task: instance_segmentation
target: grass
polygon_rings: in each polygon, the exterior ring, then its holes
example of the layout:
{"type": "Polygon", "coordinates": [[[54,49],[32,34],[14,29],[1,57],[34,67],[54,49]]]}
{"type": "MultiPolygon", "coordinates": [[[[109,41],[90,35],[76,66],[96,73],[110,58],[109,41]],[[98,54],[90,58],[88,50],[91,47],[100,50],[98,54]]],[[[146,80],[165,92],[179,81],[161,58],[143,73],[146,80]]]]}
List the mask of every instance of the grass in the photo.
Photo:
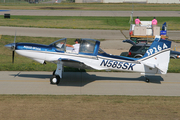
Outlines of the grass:
{"type": "MultiPolygon", "coordinates": [[[[5,45],[13,42],[14,38],[14,36],[4,36],[4,34],[0,40],[0,71],[52,71],[56,69],[56,64],[48,63],[45,65],[43,65],[32,60],[28,58],[15,54],[15,62],[16,63],[12,64],[12,51],[11,51],[3,46],[5,45]]],[[[16,42],[29,42],[34,43],[45,44],[47,45],[61,38],[57,38],[39,37],[33,37],[21,36],[17,36],[16,38],[16,42]]],[[[170,61],[169,68],[168,72],[179,73],[180,73],[180,60],[178,59],[171,59],[170,61]]],[[[80,70],[73,68],[65,67],[65,72],[70,71],[77,72],[82,71],[97,71],[95,70],[80,70]]],[[[70,39],[68,39],[67,42],[69,44],[73,44],[74,39],[72,38],[70,39]]]]}
{"type": "Polygon", "coordinates": [[[154,119],[159,120],[178,120],[180,117],[180,97],[146,96],[106,96],[80,95],[82,96],[76,95],[69,95],[67,96],[63,95],[59,96],[53,95],[0,95],[0,117],[2,120],[11,119],[15,120],[24,119],[31,119],[46,120],[51,119],[72,120],[77,120],[82,119],[80,120],[97,119],[110,120],[112,119],[117,120],[121,119],[130,120],[150,120],[154,119]]]}
{"type": "MultiPolygon", "coordinates": [[[[63,16],[16,16],[12,15],[11,18],[12,19],[4,19],[4,17],[2,14],[0,17],[0,22],[1,26],[5,26],[24,27],[29,27],[48,28],[52,28],[71,29],[97,29],[116,30],[129,30],[130,25],[129,22],[130,17],[91,17],[63,16]]],[[[168,30],[180,30],[180,21],[180,17],[157,17],[158,23],[160,26],[165,22],[167,22],[168,26],[168,30]]],[[[140,17],[141,21],[151,21],[152,19],[152,17],[140,17]]]]}
{"type": "Polygon", "coordinates": [[[78,3],[69,3],[49,4],[45,4],[42,2],[40,2],[44,4],[29,4],[27,1],[26,3],[21,0],[21,3],[20,1],[14,2],[14,0],[12,2],[4,3],[4,0],[0,0],[3,2],[0,2],[0,8],[3,9],[22,9],[29,10],[27,9],[40,10],[76,10],[100,10],[104,11],[108,10],[119,11],[132,11],[132,9],[135,11],[179,11],[180,9],[180,4],[149,4],[127,3],[113,3],[107,4],[97,3],[82,3],[84,4],[78,3]]]}
{"type": "Polygon", "coordinates": [[[170,59],[170,64],[169,65],[168,72],[175,73],[180,73],[180,60],[178,59],[170,59]]]}

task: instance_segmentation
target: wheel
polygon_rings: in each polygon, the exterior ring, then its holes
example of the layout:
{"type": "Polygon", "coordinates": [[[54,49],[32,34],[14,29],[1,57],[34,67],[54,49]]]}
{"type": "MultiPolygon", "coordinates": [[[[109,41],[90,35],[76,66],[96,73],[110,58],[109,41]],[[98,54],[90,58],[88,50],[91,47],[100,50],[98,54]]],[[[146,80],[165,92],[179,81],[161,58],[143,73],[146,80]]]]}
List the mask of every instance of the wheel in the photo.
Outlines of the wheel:
{"type": "Polygon", "coordinates": [[[60,77],[57,75],[53,75],[50,79],[50,84],[59,84],[60,80],[60,77]]]}
{"type": "Polygon", "coordinates": [[[147,78],[146,77],[146,81],[148,84],[150,80],[147,78]]]}
{"type": "Polygon", "coordinates": [[[55,75],[56,70],[54,70],[52,74],[53,75],[55,75]]]}

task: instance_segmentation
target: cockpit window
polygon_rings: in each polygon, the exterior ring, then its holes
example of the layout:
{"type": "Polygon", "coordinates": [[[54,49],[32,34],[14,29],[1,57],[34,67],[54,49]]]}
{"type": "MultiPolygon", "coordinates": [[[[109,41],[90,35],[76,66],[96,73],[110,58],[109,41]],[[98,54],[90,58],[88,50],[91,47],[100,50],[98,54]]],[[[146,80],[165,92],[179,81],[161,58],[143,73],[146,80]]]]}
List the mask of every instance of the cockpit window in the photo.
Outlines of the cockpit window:
{"type": "Polygon", "coordinates": [[[79,52],[84,53],[94,53],[94,50],[96,41],[90,40],[86,41],[88,40],[82,40],[81,43],[79,52]]]}
{"type": "Polygon", "coordinates": [[[98,53],[98,50],[99,52],[99,53],[104,53],[104,52],[105,51],[101,50],[99,51],[99,47],[100,43],[99,41],[92,39],[81,39],[79,43],[81,44],[79,44],[79,48],[78,52],[74,52],[74,50],[76,46],[75,46],[77,43],[73,45],[71,44],[66,44],[66,38],[62,38],[64,39],[60,39],[50,44],[51,47],[52,45],[55,49],[55,51],[59,52],[63,52],[70,53],[75,54],[73,53],[78,54],[91,55],[96,56],[98,53]]]}

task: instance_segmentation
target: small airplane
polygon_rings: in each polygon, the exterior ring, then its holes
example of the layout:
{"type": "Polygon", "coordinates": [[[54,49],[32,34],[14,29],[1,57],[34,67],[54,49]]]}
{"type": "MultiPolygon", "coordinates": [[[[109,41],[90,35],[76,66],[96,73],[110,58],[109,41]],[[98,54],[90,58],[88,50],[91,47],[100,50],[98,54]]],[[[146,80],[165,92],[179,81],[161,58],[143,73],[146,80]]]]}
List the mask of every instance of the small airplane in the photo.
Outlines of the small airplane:
{"type": "Polygon", "coordinates": [[[142,58],[133,58],[127,57],[108,54],[101,49],[100,46],[100,41],[93,39],[81,39],[80,41],[80,45],[79,52],[77,53],[71,52],[73,48],[69,47],[66,46],[66,38],[60,39],[54,42],[49,45],[38,44],[32,43],[15,43],[15,39],[14,38],[14,43],[8,44],[4,46],[6,47],[13,51],[12,59],[14,62],[14,52],[34,60],[45,65],[46,61],[55,63],[57,64],[57,68],[53,73],[52,77],[50,79],[50,83],[53,84],[58,84],[60,83],[60,79],[62,79],[62,74],[64,66],[66,66],[83,69],[109,70],[128,71],[134,72],[138,72],[142,73],[145,77],[146,78],[146,82],[150,82],[146,75],[165,74],[167,73],[169,63],[170,55],[171,41],[161,39],[160,36],[156,36],[156,37],[151,45],[142,58]]]}

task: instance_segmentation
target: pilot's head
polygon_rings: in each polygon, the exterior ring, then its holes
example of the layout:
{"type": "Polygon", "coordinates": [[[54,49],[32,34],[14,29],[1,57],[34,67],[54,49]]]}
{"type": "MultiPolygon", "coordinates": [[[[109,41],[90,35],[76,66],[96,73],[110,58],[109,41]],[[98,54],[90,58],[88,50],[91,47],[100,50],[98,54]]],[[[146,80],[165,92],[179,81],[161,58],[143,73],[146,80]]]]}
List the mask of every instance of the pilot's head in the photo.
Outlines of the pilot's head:
{"type": "Polygon", "coordinates": [[[79,39],[77,39],[73,42],[77,42],[80,43],[82,41],[79,39]]]}

